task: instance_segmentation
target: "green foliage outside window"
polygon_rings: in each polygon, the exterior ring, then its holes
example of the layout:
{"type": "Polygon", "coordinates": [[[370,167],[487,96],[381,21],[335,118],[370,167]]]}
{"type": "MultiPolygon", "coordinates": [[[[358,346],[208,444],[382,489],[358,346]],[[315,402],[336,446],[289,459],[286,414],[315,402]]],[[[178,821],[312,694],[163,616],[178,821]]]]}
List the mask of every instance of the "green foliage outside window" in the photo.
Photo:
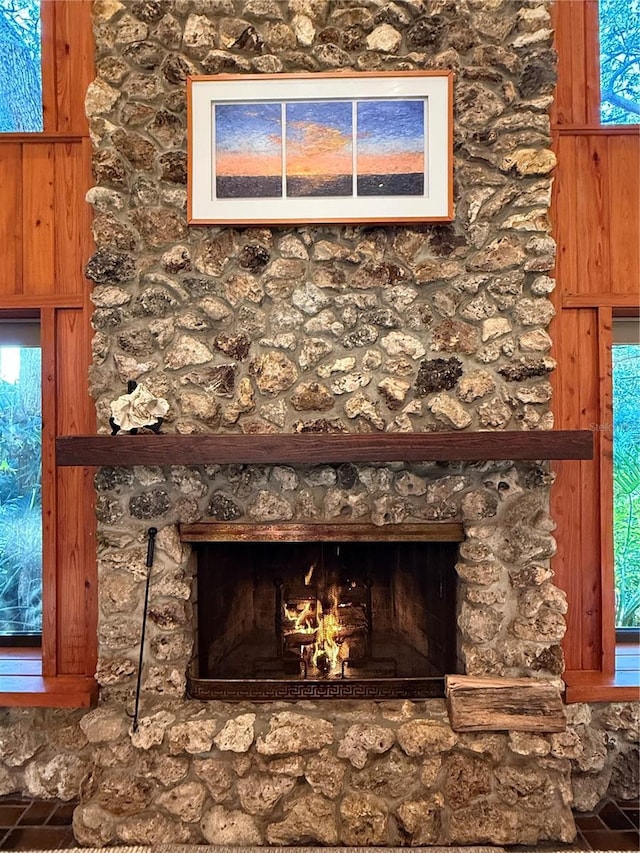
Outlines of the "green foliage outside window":
{"type": "Polygon", "coordinates": [[[616,627],[640,627],[640,344],[628,345],[614,345],[612,357],[613,364],[614,506],[614,547],[616,603],[616,627]]]}
{"type": "Polygon", "coordinates": [[[39,0],[0,0],[0,132],[41,132],[43,128],[41,50],[41,20],[39,0]]]}
{"type": "Polygon", "coordinates": [[[640,123],[640,0],[600,0],[599,5],[601,120],[605,124],[627,124],[640,123]]]}
{"type": "Polygon", "coordinates": [[[5,366],[7,361],[12,361],[16,368],[14,381],[0,380],[0,636],[42,633],[42,520],[41,475],[41,359],[39,347],[0,347],[0,365],[5,366]]]}

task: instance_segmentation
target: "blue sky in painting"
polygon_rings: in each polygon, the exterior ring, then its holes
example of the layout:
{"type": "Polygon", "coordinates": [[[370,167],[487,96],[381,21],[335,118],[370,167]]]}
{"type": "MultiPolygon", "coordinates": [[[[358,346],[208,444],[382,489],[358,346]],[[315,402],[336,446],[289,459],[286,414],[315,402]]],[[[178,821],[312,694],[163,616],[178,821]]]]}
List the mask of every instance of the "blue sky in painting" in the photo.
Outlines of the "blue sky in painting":
{"type": "Polygon", "coordinates": [[[269,104],[220,104],[215,106],[216,134],[216,149],[220,151],[228,151],[248,153],[253,152],[274,154],[280,150],[281,138],[281,106],[277,103],[269,104]]]}
{"type": "Polygon", "coordinates": [[[357,103],[357,125],[358,149],[360,153],[379,154],[391,147],[394,153],[422,151],[424,147],[424,105],[422,101],[404,100],[385,100],[383,101],[363,101],[357,103]]]}

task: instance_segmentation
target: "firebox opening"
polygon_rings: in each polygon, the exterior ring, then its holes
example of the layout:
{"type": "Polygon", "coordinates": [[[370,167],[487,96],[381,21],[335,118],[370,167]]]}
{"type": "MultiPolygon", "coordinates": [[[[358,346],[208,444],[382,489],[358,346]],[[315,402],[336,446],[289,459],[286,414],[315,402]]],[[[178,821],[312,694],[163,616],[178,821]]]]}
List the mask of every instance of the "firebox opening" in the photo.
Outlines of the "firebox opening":
{"type": "Polygon", "coordinates": [[[198,647],[197,678],[212,681],[281,682],[331,686],[334,694],[354,682],[380,683],[411,679],[439,679],[456,669],[456,542],[331,542],[211,542],[197,547],[198,573],[198,647]]]}

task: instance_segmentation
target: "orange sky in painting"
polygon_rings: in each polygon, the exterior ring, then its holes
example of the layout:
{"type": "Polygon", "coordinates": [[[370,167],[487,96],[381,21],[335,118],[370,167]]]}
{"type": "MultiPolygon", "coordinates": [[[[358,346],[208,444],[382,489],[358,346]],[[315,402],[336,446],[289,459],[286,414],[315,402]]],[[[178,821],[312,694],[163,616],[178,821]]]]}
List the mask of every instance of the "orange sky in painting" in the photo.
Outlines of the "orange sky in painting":
{"type": "Polygon", "coordinates": [[[275,154],[271,153],[218,152],[216,159],[216,173],[221,176],[244,176],[257,177],[264,176],[268,177],[281,175],[282,169],[280,152],[275,154]]]}
{"type": "Polygon", "coordinates": [[[357,159],[358,174],[382,175],[387,174],[399,174],[420,173],[424,172],[424,157],[422,152],[406,152],[404,153],[369,154],[360,154],[357,159]]]}
{"type": "Polygon", "coordinates": [[[317,123],[297,121],[290,123],[290,127],[295,130],[295,138],[288,137],[287,150],[287,173],[290,177],[314,175],[334,176],[352,173],[351,135],[345,134],[338,129],[317,123]]]}

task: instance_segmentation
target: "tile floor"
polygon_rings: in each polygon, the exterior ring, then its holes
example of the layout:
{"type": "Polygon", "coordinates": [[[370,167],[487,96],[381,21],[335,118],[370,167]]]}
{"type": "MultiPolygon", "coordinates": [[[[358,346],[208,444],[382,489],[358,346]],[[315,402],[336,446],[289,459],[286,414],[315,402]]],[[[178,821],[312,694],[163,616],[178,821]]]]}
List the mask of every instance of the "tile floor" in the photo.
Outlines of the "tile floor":
{"type": "MultiPolygon", "coordinates": [[[[37,800],[15,797],[0,797],[0,850],[54,850],[70,848],[76,846],[71,827],[72,816],[76,803],[51,800],[37,800]]],[[[540,851],[551,850],[581,851],[598,850],[605,851],[640,850],[640,800],[615,802],[611,800],[604,800],[593,812],[576,814],[578,833],[576,841],[572,845],[546,844],[536,847],[523,847],[509,848],[513,851],[540,851]]]]}
{"type": "Polygon", "coordinates": [[[0,850],[24,850],[33,849],[52,850],[72,847],[76,846],[71,826],[73,811],[77,804],[52,800],[38,800],[9,796],[0,798],[0,850]]]}

